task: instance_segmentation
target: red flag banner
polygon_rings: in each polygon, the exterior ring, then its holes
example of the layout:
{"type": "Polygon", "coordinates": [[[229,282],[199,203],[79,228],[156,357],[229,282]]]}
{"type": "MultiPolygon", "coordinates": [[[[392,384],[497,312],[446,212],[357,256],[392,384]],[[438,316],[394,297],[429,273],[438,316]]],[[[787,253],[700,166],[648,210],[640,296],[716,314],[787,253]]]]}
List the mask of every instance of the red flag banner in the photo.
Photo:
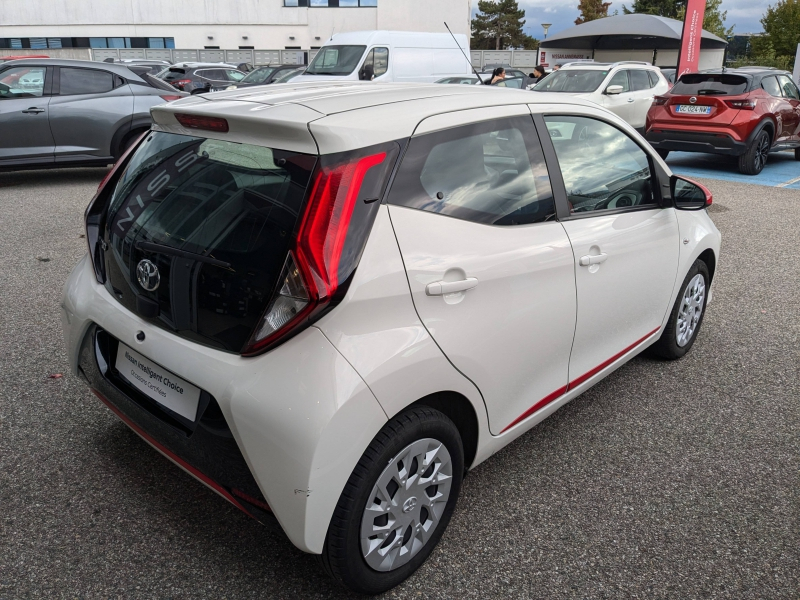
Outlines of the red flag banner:
{"type": "Polygon", "coordinates": [[[684,22],[681,41],[681,45],[676,78],[684,74],[699,71],[699,66],[700,50],[703,27],[704,16],[706,5],[706,0],[688,0],[684,22]]]}

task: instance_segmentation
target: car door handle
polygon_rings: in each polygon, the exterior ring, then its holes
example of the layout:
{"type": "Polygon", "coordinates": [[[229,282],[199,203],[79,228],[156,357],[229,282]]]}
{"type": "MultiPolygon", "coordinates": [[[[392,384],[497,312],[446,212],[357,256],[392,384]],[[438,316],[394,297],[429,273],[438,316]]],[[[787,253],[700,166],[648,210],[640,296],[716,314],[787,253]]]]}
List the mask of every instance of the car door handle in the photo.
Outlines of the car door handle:
{"type": "Polygon", "coordinates": [[[580,266],[589,266],[604,263],[607,259],[609,255],[602,253],[598,255],[587,255],[580,258],[579,261],[580,266]]]}
{"type": "Polygon", "coordinates": [[[463,292],[475,288],[478,284],[478,278],[467,278],[463,280],[452,282],[440,281],[431,283],[426,286],[426,294],[429,296],[440,296],[459,292],[463,292]]]}
{"type": "Polygon", "coordinates": [[[633,98],[628,98],[627,102],[630,103],[632,103],[636,100],[633,98]]]}
{"type": "Polygon", "coordinates": [[[27,114],[36,114],[41,113],[45,111],[45,109],[36,107],[31,107],[27,109],[20,112],[27,114]]]}

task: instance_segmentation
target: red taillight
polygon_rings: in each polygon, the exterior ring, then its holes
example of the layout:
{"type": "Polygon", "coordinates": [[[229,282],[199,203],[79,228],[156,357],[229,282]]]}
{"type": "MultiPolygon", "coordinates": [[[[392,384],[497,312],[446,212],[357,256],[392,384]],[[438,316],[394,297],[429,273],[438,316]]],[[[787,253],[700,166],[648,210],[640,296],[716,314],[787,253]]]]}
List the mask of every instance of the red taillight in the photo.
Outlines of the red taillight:
{"type": "Polygon", "coordinates": [[[652,105],[655,106],[661,106],[666,105],[668,101],[667,97],[660,96],[656,96],[653,98],[652,105]]]}
{"type": "Polygon", "coordinates": [[[179,113],[174,115],[179,123],[186,128],[206,130],[224,133],[229,132],[229,126],[227,120],[223,118],[197,115],[183,114],[179,113]]]}
{"type": "Polygon", "coordinates": [[[177,100],[183,97],[184,96],[176,95],[161,95],[160,97],[167,102],[169,102],[177,100]]]}
{"type": "Polygon", "coordinates": [[[755,110],[757,103],[757,99],[749,99],[747,100],[726,100],[725,102],[729,107],[742,110],[755,110]]]}
{"type": "Polygon", "coordinates": [[[182,80],[178,80],[171,82],[171,85],[180,89],[181,89],[192,81],[191,79],[180,79],[182,80]]]}
{"type": "Polygon", "coordinates": [[[308,274],[315,285],[319,299],[327,298],[333,295],[338,287],[339,263],[353,210],[365,175],[369,169],[382,163],[387,155],[383,152],[354,162],[321,169],[314,183],[307,211],[303,218],[298,241],[298,256],[302,269],[303,265],[310,270],[308,274]]]}
{"type": "Polygon", "coordinates": [[[299,323],[315,311],[330,302],[339,288],[341,262],[351,220],[365,176],[370,169],[384,163],[388,153],[382,152],[351,161],[318,168],[293,250],[289,254],[279,280],[279,286],[253,336],[242,354],[247,355],[255,354],[269,347],[292,330],[291,325],[299,323]]]}

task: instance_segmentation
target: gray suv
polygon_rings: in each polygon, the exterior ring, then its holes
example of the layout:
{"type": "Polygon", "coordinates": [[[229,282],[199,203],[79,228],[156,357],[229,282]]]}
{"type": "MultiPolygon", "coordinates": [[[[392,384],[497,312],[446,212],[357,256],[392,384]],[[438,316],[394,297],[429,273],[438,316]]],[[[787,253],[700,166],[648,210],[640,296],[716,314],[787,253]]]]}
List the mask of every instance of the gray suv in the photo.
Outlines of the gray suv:
{"type": "Polygon", "coordinates": [[[0,68],[0,170],[73,166],[103,166],[115,161],[136,138],[151,126],[150,108],[187,95],[176,90],[170,91],[156,87],[123,65],[78,60],[26,59],[6,62],[0,68]]]}

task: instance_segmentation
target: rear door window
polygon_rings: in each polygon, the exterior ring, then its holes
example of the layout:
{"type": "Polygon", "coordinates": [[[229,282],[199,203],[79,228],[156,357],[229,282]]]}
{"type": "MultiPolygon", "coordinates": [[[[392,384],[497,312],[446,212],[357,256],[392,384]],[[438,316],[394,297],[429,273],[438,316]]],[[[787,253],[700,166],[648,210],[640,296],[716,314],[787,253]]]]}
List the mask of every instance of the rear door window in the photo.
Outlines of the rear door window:
{"type": "Polygon", "coordinates": [[[672,93],[678,95],[693,95],[697,96],[708,95],[728,96],[746,93],[751,79],[740,75],[725,74],[693,73],[683,75],[672,89],[672,93]]]}
{"type": "Polygon", "coordinates": [[[237,70],[232,69],[228,69],[223,71],[225,75],[228,80],[238,82],[242,80],[245,76],[245,74],[237,70]]]}
{"type": "Polygon", "coordinates": [[[555,208],[549,177],[537,135],[531,119],[527,117],[515,117],[502,120],[478,123],[423,135],[412,139],[389,195],[389,203],[489,225],[514,226],[546,221],[555,218],[555,208]]]}
{"type": "Polygon", "coordinates": [[[659,84],[660,80],[660,79],[657,73],[653,71],[647,71],[649,79],[650,79],[650,86],[651,88],[655,87],[659,84]]]}
{"type": "Polygon", "coordinates": [[[781,88],[776,77],[769,76],[762,79],[761,85],[764,90],[769,94],[774,97],[778,98],[782,97],[781,88]]]}
{"type": "Polygon", "coordinates": [[[60,70],[60,95],[99,94],[108,92],[114,89],[115,85],[114,76],[110,73],[105,71],[93,69],[73,68],[62,67],[60,70]]]}
{"type": "Polygon", "coordinates": [[[647,71],[643,70],[630,70],[629,73],[631,79],[631,83],[634,91],[639,91],[651,89],[651,82],[647,71]]]}

